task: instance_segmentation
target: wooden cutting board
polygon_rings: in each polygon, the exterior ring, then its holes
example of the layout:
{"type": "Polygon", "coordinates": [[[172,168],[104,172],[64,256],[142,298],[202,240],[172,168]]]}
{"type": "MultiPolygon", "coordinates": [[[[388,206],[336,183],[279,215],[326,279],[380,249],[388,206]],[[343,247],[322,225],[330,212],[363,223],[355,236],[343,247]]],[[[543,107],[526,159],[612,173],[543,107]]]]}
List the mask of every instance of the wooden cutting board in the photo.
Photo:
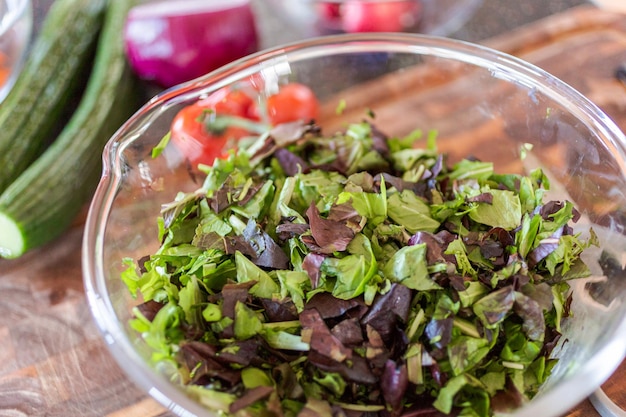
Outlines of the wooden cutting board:
{"type": "MultiPolygon", "coordinates": [[[[80,256],[84,211],[69,231],[58,240],[17,260],[0,260],[0,375],[0,416],[160,417],[173,416],[131,383],[113,360],[92,321],[83,292],[80,256]]],[[[565,81],[586,95],[606,112],[622,129],[626,131],[626,87],[617,81],[614,75],[616,68],[626,60],[626,16],[603,12],[591,7],[580,7],[551,17],[485,42],[489,46],[520,57],[534,63],[565,81]]],[[[626,408],[626,364],[622,366],[604,386],[609,396],[626,408]]],[[[567,417],[600,416],[586,399],[569,413],[567,417]]]]}

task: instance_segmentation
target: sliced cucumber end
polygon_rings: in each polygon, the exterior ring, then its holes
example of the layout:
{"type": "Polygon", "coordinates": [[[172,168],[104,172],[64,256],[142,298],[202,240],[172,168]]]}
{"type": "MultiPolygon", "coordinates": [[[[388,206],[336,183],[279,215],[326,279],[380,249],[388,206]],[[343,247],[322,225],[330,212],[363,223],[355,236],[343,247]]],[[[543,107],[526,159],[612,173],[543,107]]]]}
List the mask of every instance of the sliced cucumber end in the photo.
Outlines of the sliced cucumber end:
{"type": "Polygon", "coordinates": [[[4,213],[0,212],[0,257],[10,259],[19,257],[24,253],[25,245],[22,230],[19,225],[9,216],[4,213]]]}

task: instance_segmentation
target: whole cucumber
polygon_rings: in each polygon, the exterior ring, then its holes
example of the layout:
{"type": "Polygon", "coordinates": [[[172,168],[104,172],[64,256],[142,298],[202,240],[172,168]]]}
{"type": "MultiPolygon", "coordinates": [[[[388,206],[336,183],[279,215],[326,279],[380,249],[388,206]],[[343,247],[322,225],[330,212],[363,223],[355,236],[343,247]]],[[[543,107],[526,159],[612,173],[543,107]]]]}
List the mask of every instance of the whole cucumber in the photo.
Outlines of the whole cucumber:
{"type": "Polygon", "coordinates": [[[107,0],[56,0],[51,6],[42,25],[41,31],[35,40],[24,67],[9,94],[0,105],[0,192],[4,191],[44,150],[59,132],[75,97],[80,96],[85,85],[94,56],[98,38],[103,24],[107,0]]]}
{"type": "Polygon", "coordinates": [[[140,105],[139,85],[128,64],[124,52],[123,27],[128,10],[134,5],[135,0],[111,0],[108,5],[103,28],[99,40],[93,69],[84,94],[74,114],[59,136],[45,152],[0,195],[0,255],[7,258],[16,258],[31,249],[42,245],[57,237],[66,230],[93,195],[102,171],[102,151],[109,138],[140,105]]]}

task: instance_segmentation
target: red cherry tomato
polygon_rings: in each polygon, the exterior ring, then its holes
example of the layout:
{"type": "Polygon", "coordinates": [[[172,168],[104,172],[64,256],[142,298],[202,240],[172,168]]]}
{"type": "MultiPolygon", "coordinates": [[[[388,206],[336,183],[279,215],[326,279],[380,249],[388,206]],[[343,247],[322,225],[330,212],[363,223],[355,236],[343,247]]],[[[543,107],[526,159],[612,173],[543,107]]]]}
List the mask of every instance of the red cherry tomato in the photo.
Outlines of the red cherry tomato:
{"type": "Polygon", "coordinates": [[[295,83],[283,85],[278,92],[267,99],[267,110],[270,121],[273,125],[300,120],[307,122],[318,117],[319,105],[317,98],[311,89],[303,84],[295,83]]]}
{"type": "Polygon", "coordinates": [[[212,164],[215,159],[225,155],[225,149],[229,142],[239,139],[249,134],[246,130],[238,127],[230,127],[220,132],[211,132],[207,130],[204,120],[210,112],[214,112],[216,116],[225,115],[251,118],[251,112],[253,101],[250,97],[241,91],[230,91],[225,89],[220,90],[208,97],[181,109],[173,119],[170,130],[172,141],[193,166],[200,164],[212,164]]]}
{"type": "MultiPolygon", "coordinates": [[[[206,127],[205,119],[213,117],[230,116],[246,119],[252,122],[260,120],[259,109],[252,97],[243,90],[222,89],[205,98],[183,108],[175,115],[170,128],[171,141],[190,162],[194,166],[201,164],[211,165],[215,159],[225,156],[227,149],[232,146],[233,142],[250,134],[245,128],[230,125],[221,131],[212,131],[206,127]]],[[[266,105],[268,120],[272,125],[299,120],[308,121],[317,118],[319,107],[318,101],[312,90],[303,84],[291,83],[281,87],[278,93],[268,97],[266,105]]],[[[253,91],[258,88],[251,84],[253,91]]]]}
{"type": "Polygon", "coordinates": [[[241,90],[236,90],[222,89],[201,100],[197,103],[199,106],[214,110],[218,114],[238,116],[249,118],[255,116],[252,114],[254,102],[250,96],[241,90]]]}
{"type": "Polygon", "coordinates": [[[421,2],[416,0],[405,0],[378,2],[374,1],[348,0],[343,5],[342,11],[343,23],[343,29],[347,32],[397,32],[406,30],[416,25],[419,20],[421,13],[421,2]]]}

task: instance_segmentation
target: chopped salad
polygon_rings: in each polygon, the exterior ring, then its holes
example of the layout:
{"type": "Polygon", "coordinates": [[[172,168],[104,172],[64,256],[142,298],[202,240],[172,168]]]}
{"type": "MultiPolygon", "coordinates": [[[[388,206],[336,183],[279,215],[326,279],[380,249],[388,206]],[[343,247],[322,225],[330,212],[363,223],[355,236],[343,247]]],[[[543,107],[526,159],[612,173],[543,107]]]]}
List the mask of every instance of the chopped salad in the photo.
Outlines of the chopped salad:
{"type": "Polygon", "coordinates": [[[569,280],[590,275],[579,255],[597,240],[592,230],[585,240],[571,228],[580,216],[570,201],[543,201],[550,182],[539,168],[526,175],[496,173],[492,162],[468,158],[452,164],[437,150],[435,136],[417,131],[406,137],[388,137],[372,118],[349,125],[344,131],[327,133],[313,121],[291,121],[274,126],[249,143],[200,167],[207,173],[203,184],[196,192],[179,194],[175,200],[164,204],[158,226],[161,248],[139,260],[127,259],[122,278],[133,295],[142,297],[130,324],[152,350],[151,360],[201,403],[223,414],[245,416],[486,416],[516,408],[534,396],[557,360],[550,355],[560,339],[560,321],[569,314],[569,280]]]}

